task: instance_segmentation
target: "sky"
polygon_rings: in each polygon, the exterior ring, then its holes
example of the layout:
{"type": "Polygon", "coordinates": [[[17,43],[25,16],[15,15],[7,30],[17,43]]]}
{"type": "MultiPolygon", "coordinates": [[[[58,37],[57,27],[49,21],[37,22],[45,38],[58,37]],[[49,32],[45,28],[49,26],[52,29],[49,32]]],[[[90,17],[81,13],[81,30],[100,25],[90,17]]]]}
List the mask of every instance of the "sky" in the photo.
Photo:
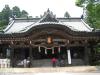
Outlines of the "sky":
{"type": "Polygon", "coordinates": [[[26,10],[29,14],[29,15],[34,17],[38,16],[43,15],[44,12],[47,11],[48,7],[50,10],[51,11],[52,11],[54,15],[56,15],[58,17],[64,17],[64,13],[67,11],[71,16],[72,17],[80,17],[82,15],[83,11],[83,9],[79,7],[75,6],[75,0],[0,0],[0,11],[4,8],[5,4],[8,4],[10,7],[11,8],[15,6],[17,6],[22,10],[26,10]]]}

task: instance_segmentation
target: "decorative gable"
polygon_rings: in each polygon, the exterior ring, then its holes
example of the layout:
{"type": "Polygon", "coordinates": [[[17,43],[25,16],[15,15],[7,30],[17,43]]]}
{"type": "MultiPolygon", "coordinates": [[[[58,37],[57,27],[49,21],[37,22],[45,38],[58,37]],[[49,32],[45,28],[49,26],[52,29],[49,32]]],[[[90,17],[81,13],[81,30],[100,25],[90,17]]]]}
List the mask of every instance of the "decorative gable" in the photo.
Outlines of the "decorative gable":
{"type": "Polygon", "coordinates": [[[60,22],[56,19],[55,15],[53,15],[53,14],[48,8],[47,12],[45,12],[43,17],[39,20],[39,23],[48,22],[58,22],[56,23],[60,22]]]}

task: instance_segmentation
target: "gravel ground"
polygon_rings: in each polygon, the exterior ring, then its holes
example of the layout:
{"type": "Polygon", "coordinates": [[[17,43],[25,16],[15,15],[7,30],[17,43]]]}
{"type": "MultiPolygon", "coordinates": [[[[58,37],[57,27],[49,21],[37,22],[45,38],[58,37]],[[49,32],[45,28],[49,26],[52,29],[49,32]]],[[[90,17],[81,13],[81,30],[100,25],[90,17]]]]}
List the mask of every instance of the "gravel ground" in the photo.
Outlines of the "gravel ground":
{"type": "Polygon", "coordinates": [[[68,73],[64,72],[60,73],[56,72],[58,73],[0,73],[0,75],[100,75],[100,73],[68,73]]]}

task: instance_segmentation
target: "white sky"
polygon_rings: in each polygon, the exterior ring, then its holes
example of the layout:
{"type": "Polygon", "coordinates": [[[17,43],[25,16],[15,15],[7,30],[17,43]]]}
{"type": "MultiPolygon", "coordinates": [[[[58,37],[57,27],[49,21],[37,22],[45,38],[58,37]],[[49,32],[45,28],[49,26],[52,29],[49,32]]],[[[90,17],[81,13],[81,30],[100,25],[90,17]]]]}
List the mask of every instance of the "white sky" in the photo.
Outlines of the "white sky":
{"type": "Polygon", "coordinates": [[[29,14],[30,15],[34,17],[36,16],[40,16],[40,14],[43,15],[43,14],[48,8],[55,14],[56,14],[57,17],[63,17],[65,12],[68,11],[72,18],[73,17],[80,17],[81,16],[83,12],[82,8],[75,6],[75,0],[0,0],[0,11],[4,8],[5,4],[8,4],[11,8],[15,6],[18,6],[22,11],[23,9],[26,10],[29,14]]]}

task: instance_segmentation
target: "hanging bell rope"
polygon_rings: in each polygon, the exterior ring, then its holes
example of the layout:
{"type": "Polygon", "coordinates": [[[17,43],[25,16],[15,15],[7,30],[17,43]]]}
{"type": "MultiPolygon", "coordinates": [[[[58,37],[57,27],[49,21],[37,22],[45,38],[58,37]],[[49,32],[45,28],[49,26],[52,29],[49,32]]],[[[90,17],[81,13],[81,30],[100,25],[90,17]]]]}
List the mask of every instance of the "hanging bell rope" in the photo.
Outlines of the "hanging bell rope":
{"type": "Polygon", "coordinates": [[[32,41],[30,41],[30,44],[32,44],[32,41]]]}
{"type": "Polygon", "coordinates": [[[52,48],[52,54],[54,54],[54,48],[52,48]]]}
{"type": "Polygon", "coordinates": [[[60,47],[58,47],[58,51],[60,54],[60,47]]]}
{"type": "Polygon", "coordinates": [[[47,49],[45,47],[45,54],[47,54],[47,49]]]}
{"type": "Polygon", "coordinates": [[[41,51],[41,47],[39,45],[38,49],[40,53],[41,51]]]}
{"type": "Polygon", "coordinates": [[[14,44],[12,40],[11,43],[12,44],[14,44]]]}

